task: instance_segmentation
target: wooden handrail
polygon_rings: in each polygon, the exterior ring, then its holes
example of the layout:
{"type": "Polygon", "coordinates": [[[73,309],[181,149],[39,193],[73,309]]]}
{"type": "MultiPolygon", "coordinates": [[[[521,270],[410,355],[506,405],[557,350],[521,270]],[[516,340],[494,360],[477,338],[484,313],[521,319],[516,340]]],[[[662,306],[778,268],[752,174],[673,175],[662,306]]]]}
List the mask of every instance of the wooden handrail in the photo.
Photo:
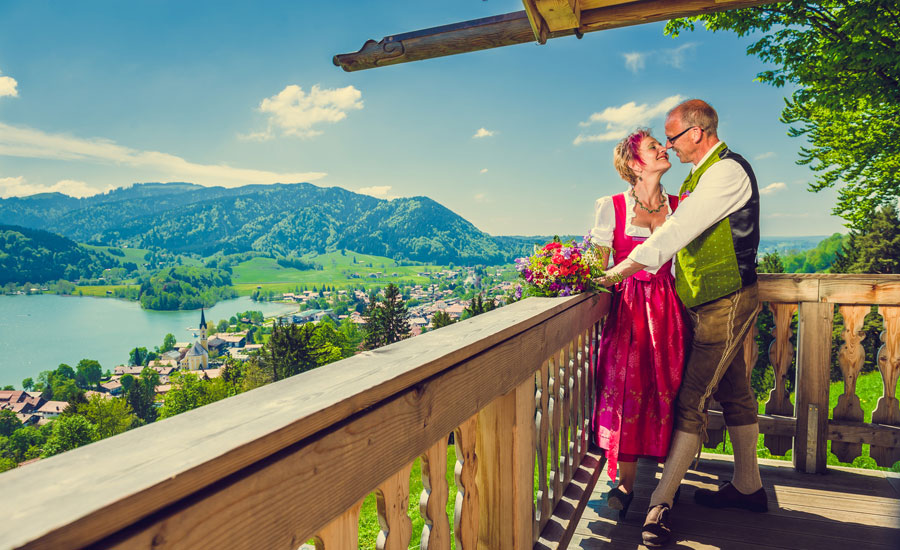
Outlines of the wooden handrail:
{"type": "Polygon", "coordinates": [[[419,337],[359,355],[7,473],[0,477],[0,491],[17,496],[0,527],[0,541],[9,548],[100,547],[217,548],[237,546],[284,547],[303,541],[488,404],[533,377],[541,362],[570,340],[573,331],[586,330],[606,313],[609,295],[584,295],[555,299],[529,299],[419,337]]]}

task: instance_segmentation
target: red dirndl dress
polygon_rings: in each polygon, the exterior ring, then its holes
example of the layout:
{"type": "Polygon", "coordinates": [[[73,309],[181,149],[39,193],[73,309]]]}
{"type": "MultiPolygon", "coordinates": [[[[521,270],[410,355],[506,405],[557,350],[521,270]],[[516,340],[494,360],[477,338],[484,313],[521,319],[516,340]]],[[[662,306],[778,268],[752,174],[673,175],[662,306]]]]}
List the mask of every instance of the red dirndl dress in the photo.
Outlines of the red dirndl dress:
{"type": "MultiPolygon", "coordinates": [[[[616,285],[609,312],[602,329],[596,364],[596,397],[592,420],[594,442],[606,451],[609,478],[614,480],[619,460],[634,461],[638,456],[664,461],[667,455],[674,426],[674,407],[681,380],[690,333],[684,309],[676,293],[670,260],[653,275],[643,270],[616,285]]],[[[624,194],[612,196],[615,212],[615,227],[613,235],[613,257],[616,263],[623,261],[636,245],[647,239],[625,235],[626,207],[624,194]]],[[[669,207],[674,212],[678,202],[677,197],[669,195],[669,207]]]]}

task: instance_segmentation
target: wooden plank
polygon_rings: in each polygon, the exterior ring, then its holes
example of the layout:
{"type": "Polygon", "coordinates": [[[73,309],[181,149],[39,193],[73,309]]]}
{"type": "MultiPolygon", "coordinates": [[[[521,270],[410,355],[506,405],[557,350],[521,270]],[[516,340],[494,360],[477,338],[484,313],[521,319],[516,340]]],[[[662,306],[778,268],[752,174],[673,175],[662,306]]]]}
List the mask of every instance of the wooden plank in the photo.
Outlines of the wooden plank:
{"type": "MultiPolygon", "coordinates": [[[[835,420],[862,422],[864,418],[859,398],[856,394],[856,383],[865,359],[865,350],[860,342],[866,337],[862,329],[864,317],[868,314],[871,306],[840,306],[839,310],[843,319],[844,328],[842,332],[843,342],[839,349],[838,356],[840,368],[843,376],[844,388],[843,394],[838,397],[838,401],[831,416],[835,420]]],[[[841,436],[838,440],[832,439],[831,452],[842,462],[851,462],[862,453],[862,443],[849,443],[841,436]]],[[[831,440],[831,432],[836,425],[829,424],[829,437],[831,440]]]]}
{"type": "MultiPolygon", "coordinates": [[[[347,71],[355,71],[396,64],[531,42],[535,39],[535,31],[525,10],[502,15],[384,37],[381,41],[368,40],[358,52],[334,55],[333,63],[347,71]]],[[[596,8],[588,11],[582,10],[581,25],[577,30],[583,33],[668,20],[672,18],[765,4],[772,0],[650,0],[596,8]]],[[[555,32],[549,31],[547,38],[557,38],[574,34],[576,29],[568,29],[555,32]]]]}
{"type": "Polygon", "coordinates": [[[522,0],[525,11],[533,32],[535,41],[540,44],[544,44],[549,34],[549,28],[541,15],[535,4],[535,0],[522,0]]]}
{"type": "MultiPolygon", "coordinates": [[[[794,357],[794,348],[791,342],[792,331],[791,326],[792,319],[799,306],[794,303],[785,303],[769,302],[768,307],[772,313],[775,324],[771,334],[776,338],[769,344],[768,355],[769,361],[772,366],[774,375],[774,386],[770,392],[764,410],[768,415],[793,416],[794,412],[794,406],[790,400],[787,389],[787,374],[794,357]]],[[[776,456],[784,455],[793,446],[793,437],[780,436],[767,433],[764,439],[764,445],[776,456]]]]}
{"type": "MultiPolygon", "coordinates": [[[[876,423],[900,426],[900,402],[896,395],[897,382],[900,377],[900,306],[881,306],[877,309],[883,318],[884,330],[879,337],[883,343],[877,353],[877,363],[882,376],[883,384],[883,394],[878,400],[877,405],[872,415],[872,422],[876,423]]],[[[880,467],[890,467],[895,462],[900,461],[900,446],[889,447],[877,445],[873,445],[870,449],[870,455],[880,467]]]]}
{"type": "Polygon", "coordinates": [[[900,305],[900,275],[872,275],[838,276],[832,275],[820,279],[819,286],[820,300],[840,304],[861,304],[900,305]]]}
{"type": "Polygon", "coordinates": [[[542,18],[546,23],[550,31],[555,32],[566,30],[575,29],[580,26],[581,9],[580,0],[533,0],[542,18]]]}
{"type": "Polygon", "coordinates": [[[829,303],[800,302],[799,309],[797,379],[797,387],[795,395],[797,424],[792,456],[795,468],[806,473],[825,473],[826,467],[828,402],[831,344],[834,305],[829,303]]]}
{"type": "MultiPolygon", "coordinates": [[[[796,419],[792,417],[776,415],[758,414],[759,430],[761,434],[772,435],[782,437],[793,438],[795,433],[796,419]]],[[[709,410],[709,427],[713,429],[721,429],[726,427],[723,414],[721,410],[709,410]]]]}
{"type": "Polygon", "coordinates": [[[760,301],[765,302],[790,303],[797,303],[801,301],[818,301],[818,290],[819,282],[817,278],[807,277],[802,274],[761,274],[758,277],[760,301]]]}
{"type": "Polygon", "coordinates": [[[535,532],[539,533],[548,520],[552,510],[550,490],[550,478],[551,474],[548,468],[548,457],[550,426],[550,411],[549,407],[550,395],[550,386],[549,381],[551,360],[543,362],[539,372],[540,384],[535,400],[537,408],[535,421],[536,425],[536,455],[539,487],[536,497],[536,528],[535,532]]]}
{"type": "Polygon", "coordinates": [[[442,437],[422,455],[422,476],[423,488],[419,502],[421,515],[425,523],[421,534],[420,545],[421,550],[450,550],[451,544],[450,528],[446,510],[448,500],[449,488],[446,477],[447,465],[447,437],[442,437]]]}
{"type": "Polygon", "coordinates": [[[330,523],[315,537],[315,544],[316,550],[356,550],[358,547],[358,524],[362,501],[360,501],[330,523]]]}
{"type": "Polygon", "coordinates": [[[534,409],[533,380],[526,380],[513,391],[496,399],[479,413],[476,443],[476,453],[478,457],[478,481],[480,502],[478,549],[512,550],[529,546],[532,542],[532,494],[534,465],[533,428],[534,409]]]}
{"type": "Polygon", "coordinates": [[[380,485],[376,491],[376,507],[381,530],[377,536],[376,546],[377,550],[407,550],[412,535],[412,523],[408,513],[410,495],[409,493],[410,475],[413,463],[410,463],[380,485]]]}
{"type": "Polygon", "coordinates": [[[456,457],[455,476],[457,487],[457,495],[454,510],[454,536],[457,550],[473,550],[477,549],[479,512],[479,496],[477,482],[477,457],[476,453],[477,415],[472,417],[458,427],[455,432],[456,457]]]}
{"type": "Polygon", "coordinates": [[[587,504],[591,497],[597,482],[606,463],[606,458],[601,454],[587,452],[577,468],[572,481],[566,489],[563,498],[557,506],[552,516],[540,535],[533,548],[539,550],[563,549],[567,547],[582,517],[587,504]]]}
{"type": "MultiPolygon", "coordinates": [[[[17,504],[8,521],[0,522],[0,539],[15,547],[43,540],[48,547],[84,546],[184,498],[328,428],[333,425],[499,343],[538,327],[536,333],[562,330],[555,324],[566,317],[601,315],[608,306],[608,296],[582,295],[563,299],[527,299],[452,326],[323,367],[33,464],[4,473],[0,480],[2,494],[17,494],[17,504]],[[548,327],[540,324],[557,317],[548,327]]],[[[399,462],[393,471],[387,471],[369,487],[369,491],[403,464],[399,462]]],[[[583,327],[594,320],[585,319],[583,327]]]]}
{"type": "Polygon", "coordinates": [[[832,441],[832,451],[838,442],[855,445],[867,444],[884,447],[900,447],[900,426],[872,423],[833,420],[829,420],[828,431],[828,439],[832,441]]]}

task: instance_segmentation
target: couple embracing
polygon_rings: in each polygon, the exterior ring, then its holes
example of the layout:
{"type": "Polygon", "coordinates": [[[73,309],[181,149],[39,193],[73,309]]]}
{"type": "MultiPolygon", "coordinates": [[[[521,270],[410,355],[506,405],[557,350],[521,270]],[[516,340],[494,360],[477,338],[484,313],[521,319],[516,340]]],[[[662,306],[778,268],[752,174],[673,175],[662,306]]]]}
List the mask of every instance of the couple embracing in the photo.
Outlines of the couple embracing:
{"type": "Polygon", "coordinates": [[[604,264],[611,254],[615,264],[600,282],[617,288],[603,331],[597,368],[597,395],[592,421],[594,443],[606,450],[609,477],[619,482],[608,494],[607,503],[624,517],[633,498],[637,457],[665,461],[662,477],[652,493],[642,531],[643,544],[653,547],[664,545],[671,537],[669,514],[678,497],[678,488],[705,436],[708,403],[713,397],[721,404],[734,449],[734,477],[716,491],[697,489],[693,497],[699,504],[715,508],[734,507],[760,512],[767,511],[767,499],[760,477],[756,452],[758,435],[757,402],[750,386],[741,346],[758,309],[756,260],[759,237],[759,192],[751,166],[719,140],[717,133],[718,115],[705,101],[694,99],[683,102],[667,113],[664,144],[653,138],[647,130],[638,130],[615,146],[614,166],[629,186],[624,193],[598,199],[592,241],[604,251],[604,264]],[[667,152],[673,150],[681,162],[693,165],[677,196],[667,194],[660,181],[671,166],[667,152]]]}

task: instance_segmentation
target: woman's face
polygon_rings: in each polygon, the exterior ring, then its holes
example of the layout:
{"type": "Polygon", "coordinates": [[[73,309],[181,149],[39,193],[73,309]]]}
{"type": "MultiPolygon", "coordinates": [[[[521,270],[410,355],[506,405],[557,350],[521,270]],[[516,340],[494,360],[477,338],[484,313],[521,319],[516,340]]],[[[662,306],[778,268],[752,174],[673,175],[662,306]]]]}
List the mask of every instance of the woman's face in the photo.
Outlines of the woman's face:
{"type": "Polygon", "coordinates": [[[664,173],[671,167],[665,147],[657,140],[651,136],[647,136],[643,138],[639,147],[639,158],[643,161],[643,165],[638,167],[639,170],[664,173]]]}

